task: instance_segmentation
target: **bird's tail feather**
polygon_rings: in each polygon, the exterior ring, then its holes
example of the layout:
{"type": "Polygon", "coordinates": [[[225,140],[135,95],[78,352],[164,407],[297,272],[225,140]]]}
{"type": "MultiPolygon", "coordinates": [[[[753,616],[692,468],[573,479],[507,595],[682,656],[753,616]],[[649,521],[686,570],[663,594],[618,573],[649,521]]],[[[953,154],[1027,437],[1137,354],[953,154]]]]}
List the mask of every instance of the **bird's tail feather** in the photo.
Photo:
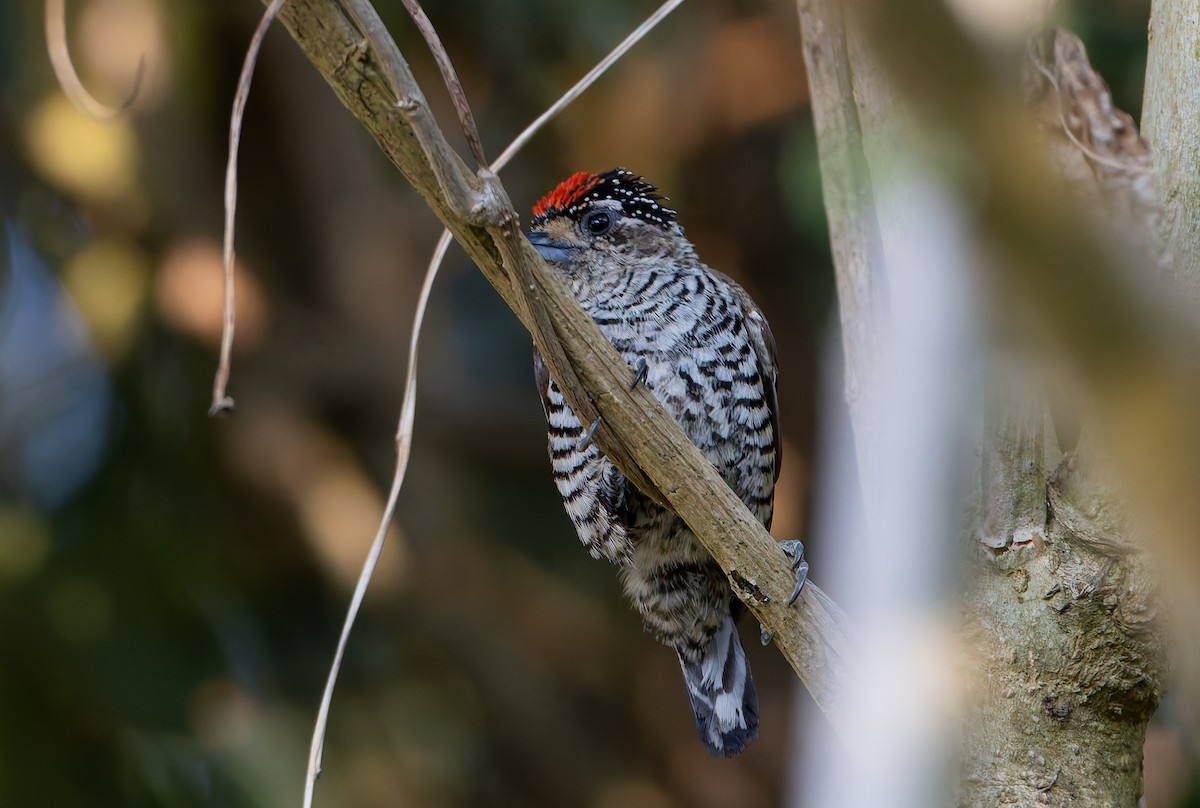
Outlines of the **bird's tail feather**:
{"type": "Polygon", "coordinates": [[[727,616],[704,650],[699,660],[690,662],[679,656],[693,714],[701,740],[713,756],[732,757],[742,752],[747,743],[756,739],[758,731],[758,702],[752,678],[732,617],[727,616]]]}

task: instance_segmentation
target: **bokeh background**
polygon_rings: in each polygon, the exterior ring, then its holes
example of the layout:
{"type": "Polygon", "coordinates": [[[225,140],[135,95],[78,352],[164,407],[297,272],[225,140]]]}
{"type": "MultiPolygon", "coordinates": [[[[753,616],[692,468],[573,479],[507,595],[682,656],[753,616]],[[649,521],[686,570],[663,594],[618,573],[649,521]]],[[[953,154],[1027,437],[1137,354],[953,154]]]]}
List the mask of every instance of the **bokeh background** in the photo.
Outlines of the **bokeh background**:
{"type": "MultiPolygon", "coordinates": [[[[384,503],[415,295],[440,227],[279,27],[268,35],[252,90],[242,144],[238,243],[239,305],[232,388],[238,411],[216,421],[206,416],[220,326],[222,186],[230,105],[244,50],[262,7],[254,0],[75,0],[69,10],[70,43],[82,78],[98,97],[116,104],[146,69],[132,113],[105,125],[77,113],[56,85],[46,53],[40,2],[0,3],[0,806],[270,806],[299,804],[311,725],[347,601],[384,503]]],[[[737,761],[712,761],[696,739],[674,656],[643,633],[610,568],[582,552],[551,483],[527,335],[462,253],[452,248],[425,322],[414,453],[394,528],[354,636],[335,698],[318,795],[321,806],[773,806],[783,800],[795,751],[791,727],[808,700],[775,650],[757,648],[755,626],[743,626],[762,705],[762,738],[737,761]]],[[[695,1],[685,5],[528,147],[503,176],[522,211],[569,172],[626,166],[654,180],[670,198],[704,259],[740,280],[763,305],[779,343],[785,455],[774,534],[801,537],[820,499],[810,497],[822,452],[842,443],[824,386],[838,383],[833,284],[795,9],[787,0],[695,1]]],[[[575,4],[541,0],[426,0],[473,104],[491,157],[656,6],[643,0],[575,4]]],[[[1123,108],[1139,112],[1149,0],[1096,0],[1067,10],[1123,108]]],[[[1147,743],[1149,806],[1189,804],[1186,753],[1169,721],[1159,722],[1147,743]]],[[[438,76],[397,0],[377,2],[449,132],[455,129],[438,76]]],[[[819,579],[822,547],[808,547],[819,579]]]]}

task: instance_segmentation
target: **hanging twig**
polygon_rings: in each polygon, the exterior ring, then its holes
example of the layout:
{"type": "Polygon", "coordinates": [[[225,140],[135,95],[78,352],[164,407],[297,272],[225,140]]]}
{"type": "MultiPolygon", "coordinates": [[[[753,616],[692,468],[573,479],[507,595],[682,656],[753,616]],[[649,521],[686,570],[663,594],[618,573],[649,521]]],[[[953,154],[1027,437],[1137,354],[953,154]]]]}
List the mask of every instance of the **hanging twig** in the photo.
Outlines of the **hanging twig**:
{"type": "Polygon", "coordinates": [[[130,108],[140,92],[145,72],[145,56],[140,58],[133,85],[126,99],[116,108],[110,107],[97,100],[84,86],[76,71],[70,54],[67,37],[65,0],[45,0],[45,31],[47,43],[47,50],[56,78],[67,97],[75,107],[94,120],[109,121],[119,116],[130,108]]]}
{"type": "Polygon", "coordinates": [[[263,39],[267,30],[286,0],[272,0],[259,22],[246,53],[239,79],[230,121],[228,157],[225,175],[223,257],[224,289],[223,321],[218,368],[215,375],[209,414],[214,416],[234,409],[234,400],[226,393],[231,369],[231,357],[235,328],[234,239],[237,196],[237,161],[243,120],[251,81],[263,39]]]}
{"type": "Polygon", "coordinates": [[[435,279],[450,242],[449,233],[444,233],[438,242],[428,268],[419,294],[410,337],[407,370],[400,415],[395,439],[397,456],[389,494],[379,526],[356,584],[346,615],[322,696],[312,737],[305,781],[304,807],[312,806],[315,783],[320,774],[324,740],[333,693],[351,631],[382,551],[405,477],[412,446],[417,376],[417,350],[424,316],[435,279]]]}

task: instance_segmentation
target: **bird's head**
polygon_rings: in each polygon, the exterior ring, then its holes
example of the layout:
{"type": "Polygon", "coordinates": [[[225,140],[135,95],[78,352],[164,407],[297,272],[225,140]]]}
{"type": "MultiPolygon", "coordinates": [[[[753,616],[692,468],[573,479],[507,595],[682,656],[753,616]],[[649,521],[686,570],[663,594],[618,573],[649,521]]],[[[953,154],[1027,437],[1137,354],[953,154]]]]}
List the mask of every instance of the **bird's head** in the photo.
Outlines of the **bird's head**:
{"type": "Polygon", "coordinates": [[[652,184],[629,170],[618,168],[602,174],[576,173],[535,204],[529,240],[546,260],[563,268],[570,274],[593,274],[635,267],[637,263],[678,256],[681,250],[690,251],[690,247],[675,220],[676,212],[660,204],[666,201],[652,184]]]}

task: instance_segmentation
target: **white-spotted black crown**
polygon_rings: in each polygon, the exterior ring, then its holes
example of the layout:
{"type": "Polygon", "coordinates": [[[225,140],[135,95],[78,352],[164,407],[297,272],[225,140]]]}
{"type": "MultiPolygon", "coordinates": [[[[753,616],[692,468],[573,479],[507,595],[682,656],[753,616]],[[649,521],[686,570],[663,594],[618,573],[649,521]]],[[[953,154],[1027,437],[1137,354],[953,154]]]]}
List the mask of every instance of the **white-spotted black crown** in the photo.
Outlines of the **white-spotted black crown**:
{"type": "Polygon", "coordinates": [[[614,200],[620,203],[624,215],[664,226],[676,220],[676,211],[661,205],[667,198],[660,195],[656,187],[640,176],[624,168],[617,168],[602,174],[575,173],[538,202],[533,209],[534,219],[532,225],[536,228],[549,219],[559,216],[580,217],[598,200],[614,200]]]}

